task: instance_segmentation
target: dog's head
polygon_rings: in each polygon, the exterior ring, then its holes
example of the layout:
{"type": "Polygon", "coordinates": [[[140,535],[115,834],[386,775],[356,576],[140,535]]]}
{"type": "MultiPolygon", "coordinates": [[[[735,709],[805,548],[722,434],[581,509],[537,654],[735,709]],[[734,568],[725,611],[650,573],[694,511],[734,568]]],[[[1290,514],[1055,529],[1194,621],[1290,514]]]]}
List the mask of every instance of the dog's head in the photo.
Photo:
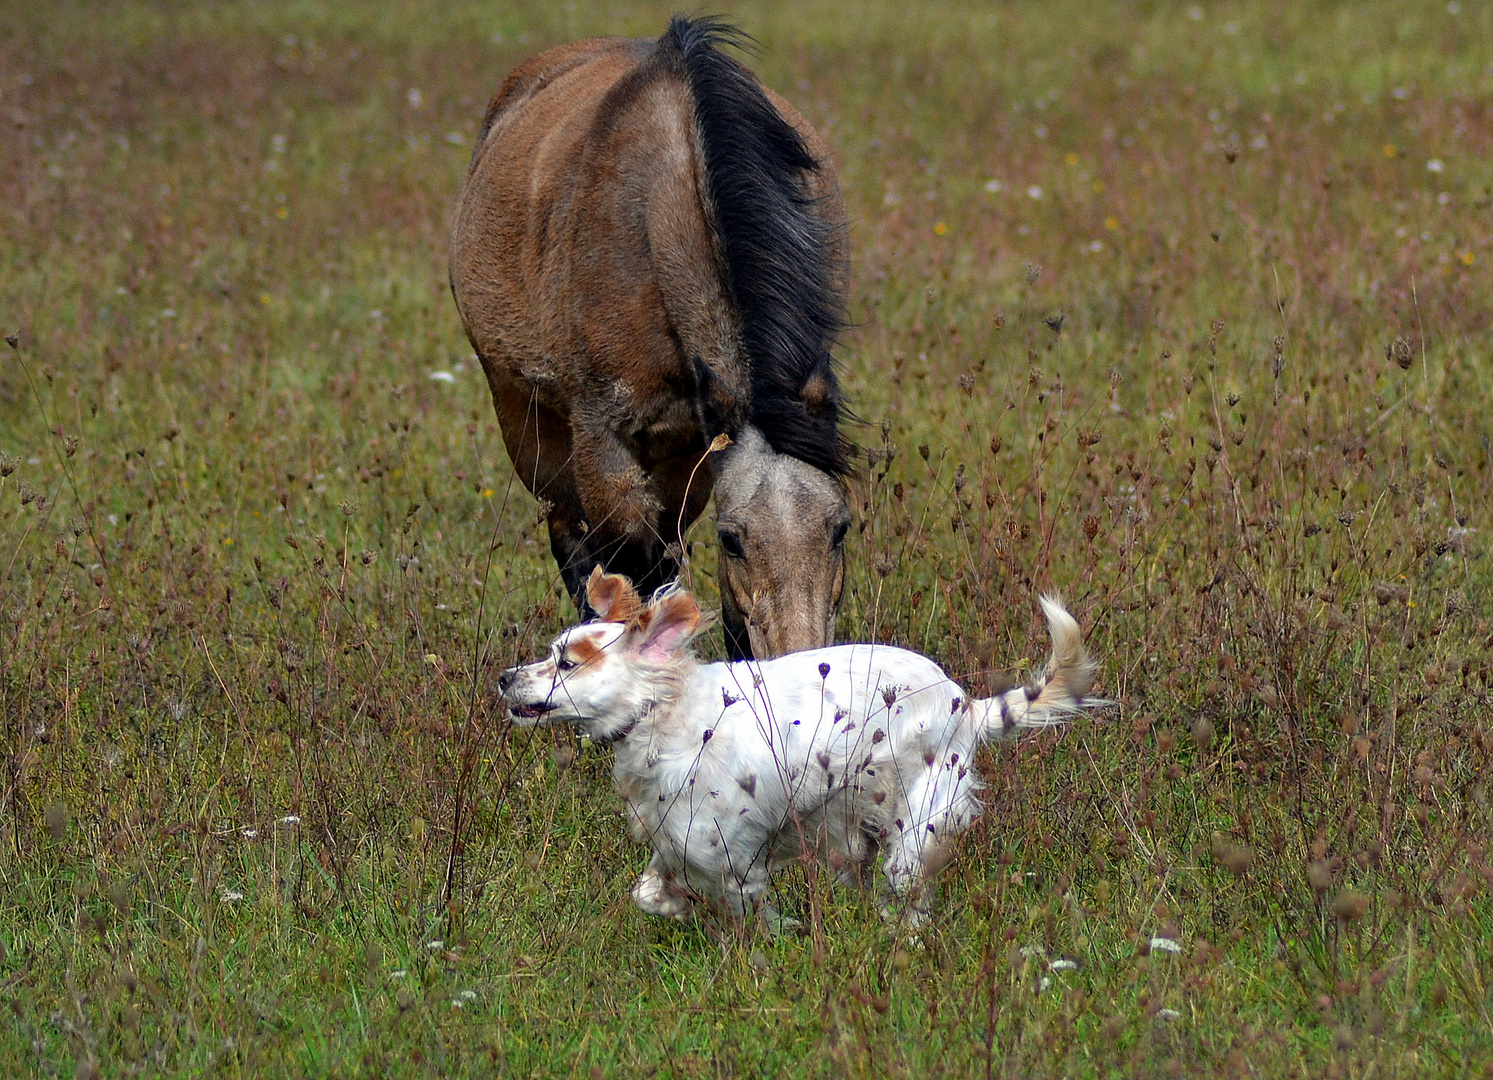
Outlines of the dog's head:
{"type": "Polygon", "coordinates": [[[701,612],[693,596],[683,591],[666,592],[645,604],[627,579],[595,568],[588,582],[588,599],[599,618],[568,629],[555,640],[545,658],[506,670],[498,679],[502,697],[519,726],[571,724],[598,740],[610,741],[625,733],[677,679],[681,660],[689,655],[688,644],[701,628],[701,612]]]}

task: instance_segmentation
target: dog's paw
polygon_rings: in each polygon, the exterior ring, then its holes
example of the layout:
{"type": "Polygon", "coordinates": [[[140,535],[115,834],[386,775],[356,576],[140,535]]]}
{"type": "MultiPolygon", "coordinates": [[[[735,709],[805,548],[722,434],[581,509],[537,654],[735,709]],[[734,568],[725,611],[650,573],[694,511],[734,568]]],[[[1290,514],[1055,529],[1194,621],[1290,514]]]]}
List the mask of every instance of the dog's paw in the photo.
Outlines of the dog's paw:
{"type": "Polygon", "coordinates": [[[665,875],[650,868],[640,876],[630,892],[635,905],[646,914],[687,922],[693,912],[693,907],[689,900],[671,888],[665,875]]]}
{"type": "Polygon", "coordinates": [[[784,915],[771,904],[762,904],[759,913],[759,918],[765,931],[772,937],[781,937],[801,932],[803,928],[803,922],[793,917],[784,915]]]}

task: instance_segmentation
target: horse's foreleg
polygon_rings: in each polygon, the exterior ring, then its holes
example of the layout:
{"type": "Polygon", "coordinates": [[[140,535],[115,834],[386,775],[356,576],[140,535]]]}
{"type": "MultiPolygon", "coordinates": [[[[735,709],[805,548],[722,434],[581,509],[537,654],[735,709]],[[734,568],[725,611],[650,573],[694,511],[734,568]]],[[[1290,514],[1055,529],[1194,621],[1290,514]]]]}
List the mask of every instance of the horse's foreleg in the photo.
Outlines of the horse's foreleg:
{"type": "Polygon", "coordinates": [[[566,589],[582,615],[587,614],[585,581],[597,560],[590,551],[590,530],[575,479],[570,424],[565,418],[540,402],[535,387],[511,374],[505,365],[485,362],[499,424],[516,473],[529,491],[547,507],[546,518],[552,552],[566,589]]]}
{"type": "MultiPolygon", "coordinates": [[[[610,571],[627,575],[644,595],[677,575],[678,561],[665,553],[666,511],[655,484],[624,441],[606,424],[586,423],[577,417],[572,429],[573,467],[580,498],[590,530],[588,549],[590,558],[610,571]]],[[[581,579],[590,572],[586,566],[581,579]]]]}

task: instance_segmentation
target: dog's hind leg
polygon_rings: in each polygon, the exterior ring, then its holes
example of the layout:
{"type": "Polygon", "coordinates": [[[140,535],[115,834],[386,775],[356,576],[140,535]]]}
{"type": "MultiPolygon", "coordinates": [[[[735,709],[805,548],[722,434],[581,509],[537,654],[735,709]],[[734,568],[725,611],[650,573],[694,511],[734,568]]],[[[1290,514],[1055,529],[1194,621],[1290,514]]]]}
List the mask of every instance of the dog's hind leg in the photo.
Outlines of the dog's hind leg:
{"type": "Polygon", "coordinates": [[[936,877],[953,857],[958,838],[968,827],[979,809],[974,782],[956,774],[951,779],[926,773],[908,787],[908,816],[898,821],[886,841],[886,855],[883,865],[892,904],[883,912],[890,918],[899,915],[902,925],[915,929],[926,922],[937,892],[936,877]]]}
{"type": "Polygon", "coordinates": [[[887,883],[888,899],[882,910],[884,917],[912,930],[920,928],[928,919],[937,891],[936,873],[948,860],[946,856],[931,871],[927,864],[928,849],[939,845],[907,842],[894,842],[889,846],[883,868],[887,883]]]}
{"type": "Polygon", "coordinates": [[[729,876],[716,884],[713,899],[718,910],[740,924],[744,924],[750,915],[760,913],[774,933],[782,928],[771,926],[775,922],[782,922],[781,918],[771,905],[762,903],[767,887],[769,878],[766,868],[754,865],[741,876],[729,876]]]}

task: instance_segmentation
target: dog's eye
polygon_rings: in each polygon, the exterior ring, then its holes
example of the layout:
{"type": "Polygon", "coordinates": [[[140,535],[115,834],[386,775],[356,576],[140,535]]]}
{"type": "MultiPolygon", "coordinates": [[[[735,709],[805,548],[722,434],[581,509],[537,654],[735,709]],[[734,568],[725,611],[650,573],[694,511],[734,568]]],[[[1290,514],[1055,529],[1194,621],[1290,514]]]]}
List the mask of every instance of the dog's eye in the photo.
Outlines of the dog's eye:
{"type": "Polygon", "coordinates": [[[733,530],[721,529],[718,533],[721,547],[725,554],[732,558],[741,559],[745,557],[744,548],[740,534],[733,530]]]}
{"type": "Polygon", "coordinates": [[[558,661],[557,666],[560,671],[569,671],[574,669],[579,665],[576,661],[567,656],[562,656],[558,661]]]}
{"type": "Polygon", "coordinates": [[[846,519],[840,522],[836,527],[832,537],[832,547],[838,548],[844,543],[850,527],[850,521],[846,519]]]}

